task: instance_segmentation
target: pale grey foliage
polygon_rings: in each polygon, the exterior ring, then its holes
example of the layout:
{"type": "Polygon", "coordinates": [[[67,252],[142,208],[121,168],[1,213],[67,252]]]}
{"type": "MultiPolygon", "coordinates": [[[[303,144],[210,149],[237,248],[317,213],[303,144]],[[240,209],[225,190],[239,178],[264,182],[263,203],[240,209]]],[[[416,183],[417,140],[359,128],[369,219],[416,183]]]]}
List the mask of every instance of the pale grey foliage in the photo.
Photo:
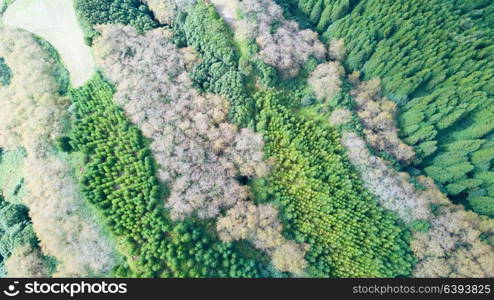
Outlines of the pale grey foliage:
{"type": "Polygon", "coordinates": [[[306,250],[305,245],[299,245],[292,241],[286,240],[281,233],[283,228],[278,218],[278,211],[272,204],[265,204],[257,206],[250,202],[243,201],[237,203],[235,206],[228,210],[225,216],[218,219],[217,224],[217,229],[219,236],[222,241],[229,242],[246,239],[252,242],[255,247],[264,251],[271,255],[274,267],[279,271],[292,273],[296,275],[302,275],[307,265],[304,257],[306,250]]]}
{"type": "Polygon", "coordinates": [[[328,54],[329,58],[336,61],[341,62],[345,59],[346,51],[343,39],[332,39],[329,44],[328,50],[328,54]]]}
{"type": "Polygon", "coordinates": [[[31,34],[19,30],[4,28],[0,28],[0,57],[4,58],[12,73],[11,83],[7,86],[0,86],[0,147],[11,150],[21,144],[26,148],[29,153],[38,157],[43,155],[48,147],[49,142],[60,133],[62,128],[57,120],[60,119],[69,103],[67,98],[58,95],[58,86],[52,75],[54,71],[54,61],[35,40],[31,34]]]}
{"type": "Polygon", "coordinates": [[[171,24],[175,17],[177,7],[175,3],[179,1],[167,0],[139,0],[144,3],[148,5],[148,7],[153,13],[155,18],[159,23],[164,24],[171,24]]]}
{"type": "Polygon", "coordinates": [[[326,55],[326,51],[325,47],[318,39],[318,35],[314,31],[308,30],[300,30],[299,25],[294,21],[289,21],[284,18],[282,8],[271,0],[244,0],[239,3],[239,7],[245,17],[237,22],[237,36],[241,39],[254,39],[260,47],[259,57],[265,62],[281,71],[284,76],[288,77],[292,77],[296,76],[302,65],[312,56],[322,60],[326,55]]]}
{"type": "Polygon", "coordinates": [[[392,155],[397,159],[405,163],[409,163],[414,158],[415,154],[413,148],[401,141],[398,135],[398,129],[395,122],[396,104],[387,99],[381,95],[381,82],[379,78],[364,82],[357,82],[357,85],[351,93],[355,100],[357,114],[359,118],[364,126],[364,131],[367,142],[379,151],[384,151],[392,155]]]}
{"type": "Polygon", "coordinates": [[[44,253],[56,257],[58,262],[56,276],[67,277],[82,277],[102,275],[110,271],[116,263],[113,245],[104,234],[95,217],[91,215],[82,197],[77,184],[72,175],[72,170],[60,159],[54,156],[49,156],[43,159],[36,159],[28,156],[24,167],[24,171],[28,192],[23,201],[30,209],[30,216],[33,224],[33,228],[40,240],[40,245],[44,253]]]}
{"type": "Polygon", "coordinates": [[[340,63],[331,61],[324,63],[318,65],[310,75],[308,81],[310,87],[311,87],[317,98],[326,102],[330,100],[341,92],[341,86],[342,84],[341,77],[344,73],[344,70],[340,63]]]}
{"type": "Polygon", "coordinates": [[[11,256],[5,260],[5,266],[6,272],[7,277],[23,278],[24,277],[34,277],[38,278],[43,277],[49,277],[49,271],[47,267],[43,261],[42,254],[39,248],[33,248],[29,245],[24,245],[14,249],[11,256]]]}
{"type": "Polygon", "coordinates": [[[413,234],[411,246],[418,260],[413,273],[415,277],[494,277],[494,244],[492,239],[484,240],[483,236],[491,236],[494,232],[494,221],[466,210],[461,206],[449,204],[441,207],[438,215],[431,219],[431,229],[426,233],[417,232],[413,234]]]}
{"type": "Polygon", "coordinates": [[[412,274],[417,277],[494,277],[494,221],[486,217],[477,215],[461,206],[452,204],[448,198],[440,192],[431,179],[421,176],[417,178],[418,182],[423,185],[425,189],[418,189],[409,182],[409,176],[405,173],[400,173],[387,166],[382,159],[371,155],[365,144],[364,140],[353,133],[343,132],[342,143],[346,148],[351,161],[356,167],[360,174],[366,188],[376,195],[379,202],[382,206],[394,212],[411,227],[418,219],[427,222],[431,228],[427,230],[414,230],[411,247],[418,260],[412,274]],[[432,205],[436,206],[436,212],[432,214],[432,205]]]}
{"type": "Polygon", "coordinates": [[[117,84],[116,101],[123,106],[132,122],[139,126],[145,136],[152,139],[151,149],[159,165],[159,179],[171,184],[171,194],[166,204],[174,221],[193,215],[203,218],[216,217],[222,208],[229,208],[239,201],[247,199],[249,195],[248,188],[237,181],[238,176],[256,177],[266,174],[268,168],[263,159],[263,141],[261,136],[248,129],[240,129],[227,122],[228,102],[220,96],[208,94],[203,96],[194,89],[188,75],[182,53],[167,38],[166,31],[159,29],[140,35],[131,27],[108,25],[99,27],[103,35],[95,41],[95,54],[97,63],[108,77],[117,84]]]}
{"type": "Polygon", "coordinates": [[[224,98],[213,94],[200,95],[192,86],[182,52],[168,41],[166,32],[160,29],[154,30],[142,35],[137,34],[133,28],[115,25],[100,26],[102,36],[95,41],[96,62],[117,86],[116,101],[122,105],[131,120],[141,128],[144,135],[152,139],[151,149],[159,167],[160,180],[170,183],[171,191],[166,204],[173,220],[180,220],[193,215],[203,218],[219,217],[217,230],[224,241],[247,239],[256,247],[272,255],[274,266],[280,270],[301,274],[305,268],[304,249],[293,242],[285,240],[281,234],[282,226],[278,219],[277,210],[271,205],[256,206],[248,200],[250,192],[248,187],[240,184],[237,180],[238,176],[254,177],[266,175],[269,166],[263,161],[263,138],[249,129],[240,129],[227,122],[228,104],[224,98]],[[226,216],[218,217],[222,209],[227,209],[226,216]]]}
{"type": "Polygon", "coordinates": [[[330,123],[335,126],[343,125],[349,123],[352,119],[352,113],[350,110],[342,108],[338,108],[340,109],[335,109],[331,114],[329,120],[330,123]]]}
{"type": "Polygon", "coordinates": [[[53,75],[54,69],[54,61],[30,33],[24,31],[2,28],[0,32],[0,54],[8,63],[13,76],[10,85],[0,88],[0,146],[7,148],[22,146],[26,149],[27,157],[23,169],[27,191],[23,201],[29,208],[34,230],[40,240],[40,244],[44,254],[56,257],[58,262],[56,276],[86,276],[103,274],[111,270],[115,263],[113,247],[103,234],[102,229],[88,210],[80,192],[72,171],[62,159],[62,155],[55,155],[53,150],[55,139],[61,136],[63,125],[63,119],[68,117],[66,111],[70,103],[67,97],[63,97],[58,94],[58,85],[53,75]]]}
{"type": "Polygon", "coordinates": [[[395,212],[407,223],[417,219],[428,219],[430,212],[429,203],[422,200],[416,192],[414,187],[408,182],[407,173],[399,173],[388,167],[384,161],[380,158],[372,155],[367,148],[365,141],[354,133],[345,131],[342,136],[341,142],[347,149],[351,161],[357,168],[364,182],[365,187],[378,196],[381,205],[386,208],[395,212]]]}

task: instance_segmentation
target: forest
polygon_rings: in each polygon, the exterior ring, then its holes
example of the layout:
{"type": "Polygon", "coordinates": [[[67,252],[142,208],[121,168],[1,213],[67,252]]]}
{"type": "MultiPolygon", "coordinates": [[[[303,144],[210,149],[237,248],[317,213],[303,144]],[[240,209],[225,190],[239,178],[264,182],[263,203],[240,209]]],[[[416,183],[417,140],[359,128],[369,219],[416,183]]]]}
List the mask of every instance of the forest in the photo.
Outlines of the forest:
{"type": "Polygon", "coordinates": [[[243,278],[287,278],[494,277],[494,2],[487,0],[89,0],[74,0],[62,5],[60,0],[3,0],[0,9],[0,277],[243,278]]]}

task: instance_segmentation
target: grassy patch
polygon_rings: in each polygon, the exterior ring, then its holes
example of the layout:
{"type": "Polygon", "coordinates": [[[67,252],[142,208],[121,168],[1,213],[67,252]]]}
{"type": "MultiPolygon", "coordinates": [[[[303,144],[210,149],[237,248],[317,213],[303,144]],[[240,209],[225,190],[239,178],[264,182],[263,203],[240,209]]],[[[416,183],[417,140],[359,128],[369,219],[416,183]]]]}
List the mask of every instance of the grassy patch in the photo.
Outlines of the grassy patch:
{"type": "Polygon", "coordinates": [[[3,194],[6,200],[12,203],[21,203],[22,198],[25,193],[24,181],[21,170],[26,156],[24,149],[20,147],[14,150],[4,152],[0,152],[0,190],[3,194]]]}

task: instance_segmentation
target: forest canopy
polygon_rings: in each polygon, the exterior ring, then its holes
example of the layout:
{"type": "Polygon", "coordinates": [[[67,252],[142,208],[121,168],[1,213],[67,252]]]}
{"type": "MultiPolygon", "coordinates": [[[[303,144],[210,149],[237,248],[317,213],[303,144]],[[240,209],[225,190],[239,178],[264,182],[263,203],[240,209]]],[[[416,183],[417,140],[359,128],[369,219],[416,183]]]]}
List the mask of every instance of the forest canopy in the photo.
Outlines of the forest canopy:
{"type": "Polygon", "coordinates": [[[389,0],[73,0],[71,5],[55,5],[61,0],[23,0],[29,7],[48,12],[49,26],[13,0],[0,2],[0,220],[0,277],[269,278],[494,277],[494,2],[486,0],[389,0]],[[75,76],[74,62],[91,62],[84,70],[85,77],[75,76]],[[26,16],[20,22],[6,22],[4,16],[26,16]],[[52,35],[40,35],[48,27],[52,35]]]}

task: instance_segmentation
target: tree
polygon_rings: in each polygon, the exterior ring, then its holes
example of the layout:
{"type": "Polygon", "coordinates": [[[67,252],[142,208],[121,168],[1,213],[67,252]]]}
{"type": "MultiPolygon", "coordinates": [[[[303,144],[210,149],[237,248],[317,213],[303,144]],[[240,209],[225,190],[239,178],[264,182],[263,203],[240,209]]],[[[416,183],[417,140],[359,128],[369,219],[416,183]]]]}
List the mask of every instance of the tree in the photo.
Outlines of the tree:
{"type": "Polygon", "coordinates": [[[5,204],[0,210],[0,226],[3,228],[8,228],[12,226],[25,220],[26,220],[28,211],[26,207],[22,205],[14,204],[5,204]]]}
{"type": "Polygon", "coordinates": [[[2,107],[0,111],[0,147],[10,149],[23,145],[26,151],[27,157],[22,171],[25,176],[25,180],[27,193],[22,201],[29,209],[34,231],[39,239],[44,253],[54,256],[58,259],[58,276],[86,276],[90,274],[103,274],[111,269],[115,263],[112,245],[103,234],[101,227],[87,210],[86,204],[81,196],[77,182],[70,167],[58,156],[54,155],[52,150],[63,129],[69,103],[68,98],[59,94],[59,85],[54,77],[55,64],[52,58],[31,34],[24,31],[2,28],[0,36],[0,54],[9,64],[13,75],[9,86],[0,87],[0,96],[2,107]]]}
{"type": "Polygon", "coordinates": [[[384,151],[392,155],[397,159],[405,163],[410,163],[415,155],[413,148],[402,142],[398,136],[398,130],[396,127],[394,117],[396,113],[396,105],[392,102],[381,96],[381,83],[378,77],[374,79],[366,82],[359,82],[355,89],[350,93],[354,96],[357,114],[364,127],[364,133],[369,144],[379,151],[384,151]]]}
{"type": "Polygon", "coordinates": [[[303,275],[303,271],[306,267],[306,263],[304,259],[304,253],[294,242],[290,241],[283,244],[279,247],[275,249],[272,258],[274,267],[278,270],[285,271],[289,271],[299,276],[303,275]]]}
{"type": "Polygon", "coordinates": [[[38,278],[43,277],[48,277],[50,274],[49,270],[46,264],[43,260],[43,258],[39,248],[34,248],[29,245],[25,245],[15,249],[11,256],[5,261],[5,264],[8,278],[9,277],[17,278],[22,277],[34,277],[38,278]]]}
{"type": "Polygon", "coordinates": [[[299,242],[306,242],[311,246],[306,255],[309,273],[318,276],[350,277],[367,276],[395,276],[399,274],[406,274],[411,270],[413,258],[410,253],[406,231],[395,223],[394,215],[380,207],[373,196],[363,188],[362,183],[348,160],[343,148],[339,142],[339,135],[334,128],[296,116],[291,110],[280,105],[284,100],[281,94],[268,90],[257,93],[257,107],[261,110],[256,128],[263,134],[265,141],[265,153],[275,161],[268,179],[268,189],[273,199],[282,206],[288,228],[299,242]],[[367,237],[365,241],[358,237],[363,236],[367,237]]]}
{"type": "Polygon", "coordinates": [[[340,62],[343,62],[345,55],[346,50],[345,49],[344,40],[342,39],[334,39],[330,41],[328,51],[328,55],[330,59],[340,62]]]}
{"type": "Polygon", "coordinates": [[[249,240],[253,243],[255,247],[267,252],[272,258],[272,262],[275,268],[281,272],[289,272],[299,276],[303,274],[307,264],[304,258],[305,252],[304,245],[298,245],[292,241],[287,240],[283,237],[282,232],[283,227],[278,219],[278,211],[273,205],[267,204],[256,206],[252,203],[248,202],[238,202],[236,205],[227,211],[225,216],[218,218],[216,227],[221,240],[228,242],[245,239],[249,240]]]}
{"type": "Polygon", "coordinates": [[[494,240],[485,240],[483,236],[490,236],[494,231],[494,221],[465,210],[462,206],[451,204],[450,200],[443,194],[439,190],[430,178],[420,176],[416,180],[423,188],[419,189],[414,186],[408,174],[398,172],[392,169],[380,158],[371,155],[363,140],[354,133],[344,132],[342,142],[346,148],[351,161],[360,173],[365,186],[376,195],[380,204],[398,214],[402,220],[412,228],[413,234],[411,245],[414,254],[418,261],[414,268],[413,275],[417,277],[488,277],[494,275],[494,240]],[[427,225],[424,230],[416,227],[417,222],[427,225]],[[433,213],[432,207],[437,207],[433,213]]]}
{"type": "Polygon", "coordinates": [[[304,63],[312,56],[318,59],[323,59],[326,54],[326,50],[323,45],[318,39],[317,33],[310,30],[301,30],[296,22],[286,20],[280,7],[273,0],[245,0],[240,2],[239,9],[243,12],[244,18],[238,27],[243,28],[237,33],[243,41],[255,40],[260,47],[259,56],[264,62],[278,69],[285,78],[291,78],[296,76],[304,63]]]}
{"type": "Polygon", "coordinates": [[[318,65],[316,68],[310,75],[308,82],[310,86],[315,93],[316,97],[326,102],[330,101],[334,96],[338,95],[341,90],[341,84],[342,86],[341,77],[344,72],[342,66],[338,62],[329,62],[318,65]]]}
{"type": "Polygon", "coordinates": [[[365,141],[354,133],[344,132],[342,138],[342,143],[347,150],[351,162],[358,170],[366,188],[378,197],[380,204],[384,207],[398,214],[405,223],[409,224],[418,219],[428,219],[430,215],[429,202],[420,192],[416,191],[413,185],[408,182],[410,178],[408,174],[403,172],[399,173],[390,169],[383,159],[373,156],[366,147],[365,141]]]}
{"type": "Polygon", "coordinates": [[[180,1],[162,0],[139,0],[147,5],[152,12],[154,16],[159,23],[163,25],[172,23],[176,15],[177,3],[175,3],[180,1]]]}
{"type": "Polygon", "coordinates": [[[157,27],[157,23],[152,19],[151,14],[146,5],[137,0],[108,0],[104,1],[94,0],[76,0],[74,3],[74,7],[78,18],[82,25],[85,37],[89,44],[91,44],[93,39],[97,34],[93,27],[94,25],[103,24],[121,24],[134,26],[140,33],[157,27]]]}
{"type": "Polygon", "coordinates": [[[171,215],[174,220],[181,220],[188,216],[195,215],[201,218],[212,218],[217,216],[221,209],[231,207],[238,201],[246,200],[249,194],[247,187],[241,185],[236,178],[243,175],[249,178],[262,176],[267,173],[268,167],[263,160],[263,142],[261,137],[249,129],[239,129],[227,121],[229,106],[224,98],[210,94],[203,96],[198,94],[193,88],[182,55],[169,40],[165,39],[164,30],[151,31],[144,35],[140,35],[130,27],[114,26],[101,26],[102,36],[95,41],[95,54],[97,62],[111,79],[117,83],[116,101],[122,104],[130,119],[141,128],[145,136],[152,139],[151,149],[159,165],[159,176],[162,181],[170,183],[171,193],[166,205],[171,211],[171,215]],[[125,56],[126,51],[131,51],[134,56],[125,56]]]}
{"type": "MultiPolygon", "coordinates": [[[[229,120],[239,126],[252,128],[254,117],[254,102],[248,91],[247,80],[239,65],[239,54],[229,26],[225,22],[218,14],[213,6],[200,0],[196,5],[181,9],[177,16],[178,20],[173,24],[174,36],[175,41],[181,46],[190,45],[198,51],[201,62],[195,66],[190,75],[193,83],[203,91],[218,94],[226,97],[230,104],[229,120]]],[[[187,6],[190,1],[184,1],[183,5],[187,6]]]]}
{"type": "MultiPolygon", "coordinates": [[[[404,0],[383,3],[379,0],[353,1],[325,1],[325,7],[318,24],[310,23],[321,32],[323,40],[330,41],[341,39],[345,41],[346,57],[343,64],[349,72],[362,71],[364,81],[378,77],[382,79],[382,91],[384,96],[397,104],[399,133],[405,143],[416,148],[416,157],[413,161],[414,167],[420,170],[432,167],[437,175],[447,171],[434,163],[434,157],[442,155],[449,142],[476,139],[488,140],[494,129],[492,118],[494,109],[492,75],[494,70],[492,44],[493,38],[491,28],[484,26],[490,23],[494,3],[460,1],[456,3],[451,2],[446,5],[440,0],[419,0],[410,5],[404,0]]],[[[454,194],[457,201],[468,203],[468,198],[493,188],[491,183],[464,189],[459,195],[459,184],[451,183],[448,193],[454,194]]],[[[489,163],[476,162],[482,165],[457,180],[475,179],[477,173],[491,170],[489,163]]],[[[306,18],[310,18],[310,14],[301,10],[306,18]]],[[[304,1],[291,1],[294,6],[304,1]]],[[[378,137],[372,136],[376,142],[378,137]]]]}
{"type": "Polygon", "coordinates": [[[129,276],[148,277],[252,277],[269,276],[270,272],[263,263],[239,254],[231,244],[222,243],[205,231],[208,221],[196,222],[190,219],[183,222],[172,222],[161,204],[164,194],[160,192],[151,153],[140,132],[126,117],[124,111],[113,101],[114,89],[99,73],[84,85],[70,92],[73,103],[74,122],[71,128],[71,146],[87,158],[84,162],[84,172],[80,179],[83,193],[86,201],[92,203],[104,219],[108,227],[121,243],[119,249],[126,259],[130,272],[129,276]]]}
{"type": "Polygon", "coordinates": [[[468,200],[473,209],[480,214],[492,217],[494,216],[494,202],[492,198],[493,197],[479,196],[469,196],[468,200]]]}
{"type": "Polygon", "coordinates": [[[329,120],[332,125],[336,126],[345,124],[350,122],[352,118],[352,112],[346,109],[336,109],[331,113],[330,118],[329,120]]]}

